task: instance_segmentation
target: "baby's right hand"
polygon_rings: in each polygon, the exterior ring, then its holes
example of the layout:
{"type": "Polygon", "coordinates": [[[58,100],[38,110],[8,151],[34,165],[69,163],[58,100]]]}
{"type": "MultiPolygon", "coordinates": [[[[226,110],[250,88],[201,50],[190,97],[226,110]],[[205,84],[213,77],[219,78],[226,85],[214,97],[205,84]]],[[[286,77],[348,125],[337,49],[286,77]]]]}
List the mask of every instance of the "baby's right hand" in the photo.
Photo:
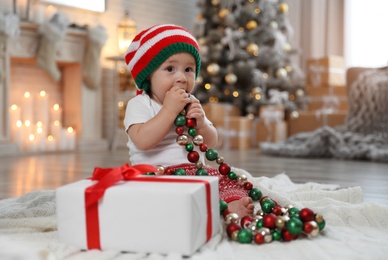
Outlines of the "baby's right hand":
{"type": "Polygon", "coordinates": [[[190,101],[189,94],[183,89],[179,87],[175,86],[168,91],[167,91],[164,99],[163,106],[164,107],[169,111],[174,114],[178,115],[190,101]]]}

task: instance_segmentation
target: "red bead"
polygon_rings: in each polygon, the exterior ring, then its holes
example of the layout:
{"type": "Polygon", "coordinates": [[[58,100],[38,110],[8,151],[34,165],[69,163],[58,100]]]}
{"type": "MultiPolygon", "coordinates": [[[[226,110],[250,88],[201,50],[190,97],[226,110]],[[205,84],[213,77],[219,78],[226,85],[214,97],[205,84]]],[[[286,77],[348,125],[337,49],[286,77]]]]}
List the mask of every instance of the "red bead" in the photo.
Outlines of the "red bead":
{"type": "Polygon", "coordinates": [[[272,213],[273,213],[278,216],[279,216],[283,214],[282,209],[282,207],[278,205],[274,207],[272,211],[272,213]]]}
{"type": "Polygon", "coordinates": [[[196,151],[192,151],[188,153],[187,157],[188,161],[192,162],[193,163],[197,162],[199,159],[199,153],[196,151]]]}
{"type": "Polygon", "coordinates": [[[315,215],[314,213],[311,209],[307,208],[304,208],[300,210],[299,215],[300,219],[304,222],[313,221],[315,219],[315,215]]]}
{"type": "Polygon", "coordinates": [[[314,226],[311,222],[307,222],[305,223],[304,223],[303,227],[303,231],[308,234],[312,232],[314,230],[314,226]]]}
{"type": "Polygon", "coordinates": [[[184,127],[183,126],[180,126],[176,127],[175,131],[178,135],[182,135],[184,132],[184,127]]]}
{"type": "Polygon", "coordinates": [[[262,196],[259,201],[261,205],[262,201],[263,201],[267,199],[271,199],[270,198],[269,196],[262,196]]]}
{"type": "Polygon", "coordinates": [[[253,188],[253,184],[250,182],[245,182],[244,185],[244,189],[249,190],[251,190],[253,188]]]}
{"type": "Polygon", "coordinates": [[[242,217],[240,223],[241,223],[241,227],[244,228],[248,228],[248,227],[253,221],[253,217],[248,215],[245,215],[247,216],[242,217]]]}
{"type": "Polygon", "coordinates": [[[220,164],[219,168],[219,172],[223,175],[228,175],[230,173],[231,169],[231,168],[228,164],[224,163],[223,163],[221,164],[220,164]]]}
{"type": "Polygon", "coordinates": [[[227,209],[223,211],[222,214],[224,218],[230,213],[232,212],[228,209],[227,209]]]}
{"type": "Polygon", "coordinates": [[[275,215],[271,213],[271,214],[264,215],[262,220],[263,226],[268,228],[270,229],[274,229],[276,226],[276,222],[277,218],[276,215],[275,215]]]}
{"type": "Polygon", "coordinates": [[[230,237],[233,232],[237,230],[241,230],[240,224],[239,226],[237,223],[232,223],[228,225],[226,229],[228,236],[230,237]]]}
{"type": "Polygon", "coordinates": [[[164,174],[167,175],[172,175],[174,171],[175,170],[170,169],[172,168],[167,168],[169,169],[166,169],[164,174]]]}
{"type": "Polygon", "coordinates": [[[196,119],[192,118],[187,118],[186,121],[186,127],[189,128],[195,128],[196,126],[196,119]]]}
{"type": "Polygon", "coordinates": [[[297,236],[291,234],[288,230],[284,229],[283,231],[282,229],[282,237],[284,241],[289,241],[293,240],[297,238],[297,236]]]}
{"type": "Polygon", "coordinates": [[[208,148],[209,147],[205,144],[201,144],[200,147],[200,151],[202,152],[206,152],[208,148]]]}
{"type": "Polygon", "coordinates": [[[254,242],[257,244],[263,244],[265,241],[264,236],[260,233],[258,233],[254,235],[254,242]]]}

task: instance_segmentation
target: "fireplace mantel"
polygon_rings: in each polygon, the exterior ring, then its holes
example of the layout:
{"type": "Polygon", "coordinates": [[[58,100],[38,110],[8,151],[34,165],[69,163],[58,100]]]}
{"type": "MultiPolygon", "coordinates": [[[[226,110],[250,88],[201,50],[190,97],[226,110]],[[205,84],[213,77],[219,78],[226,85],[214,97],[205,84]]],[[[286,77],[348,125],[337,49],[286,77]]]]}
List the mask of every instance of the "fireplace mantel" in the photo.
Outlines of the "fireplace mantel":
{"type": "MultiPolygon", "coordinates": [[[[89,89],[82,81],[82,63],[85,50],[87,46],[87,32],[82,30],[69,29],[65,38],[58,49],[56,60],[62,74],[61,82],[63,89],[63,120],[65,124],[74,126],[77,133],[77,150],[103,150],[108,149],[108,142],[102,138],[102,93],[101,89],[89,89]]],[[[12,143],[10,137],[9,111],[10,102],[11,78],[10,68],[12,63],[17,63],[36,64],[36,57],[38,50],[40,37],[38,25],[30,23],[21,23],[21,33],[16,43],[12,42],[9,39],[4,46],[0,46],[0,120],[2,123],[0,130],[0,156],[6,154],[17,154],[21,152],[16,145],[12,143]]]]}

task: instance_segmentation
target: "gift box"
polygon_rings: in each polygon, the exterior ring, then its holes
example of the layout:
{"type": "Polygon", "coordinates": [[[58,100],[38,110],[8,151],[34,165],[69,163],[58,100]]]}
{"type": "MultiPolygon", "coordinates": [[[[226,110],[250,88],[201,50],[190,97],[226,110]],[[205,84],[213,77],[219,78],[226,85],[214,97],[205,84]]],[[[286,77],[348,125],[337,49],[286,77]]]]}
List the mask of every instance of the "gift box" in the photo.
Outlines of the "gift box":
{"type": "Polygon", "coordinates": [[[282,141],[286,140],[288,132],[287,131],[287,123],[285,120],[273,121],[269,121],[267,122],[263,120],[259,120],[256,122],[255,131],[255,142],[254,144],[256,147],[259,143],[264,142],[275,142],[282,141]]]}
{"type": "Polygon", "coordinates": [[[232,117],[221,118],[213,121],[214,126],[217,128],[218,134],[218,148],[245,150],[251,148],[251,142],[250,137],[251,139],[252,123],[253,119],[249,117],[237,116],[230,116],[232,117]]]}
{"type": "Polygon", "coordinates": [[[321,97],[309,97],[308,99],[307,106],[307,110],[311,111],[324,110],[328,108],[332,109],[336,111],[346,111],[349,109],[349,105],[348,98],[345,96],[323,96],[321,97]]]}
{"type": "Polygon", "coordinates": [[[89,180],[83,180],[60,187],[56,191],[58,228],[59,240],[83,249],[117,250],[127,252],[138,252],[166,254],[171,253],[178,253],[184,255],[191,255],[212,237],[219,232],[220,226],[218,182],[218,177],[202,176],[149,176],[141,175],[125,181],[120,181],[107,188],[100,199],[96,202],[95,196],[99,195],[101,181],[89,180]]]}
{"type": "Polygon", "coordinates": [[[288,136],[303,132],[308,132],[313,131],[320,127],[327,126],[333,127],[345,124],[347,113],[346,111],[341,111],[330,113],[321,113],[321,111],[300,111],[298,118],[290,118],[288,121],[288,136]]]}
{"type": "Polygon", "coordinates": [[[343,85],[339,86],[319,87],[320,86],[314,87],[310,85],[307,85],[306,88],[306,94],[309,96],[319,97],[320,96],[327,96],[331,95],[338,96],[347,97],[347,90],[346,86],[343,85]]]}
{"type": "Polygon", "coordinates": [[[330,86],[340,86],[345,85],[345,68],[344,61],[343,57],[339,56],[327,56],[322,58],[314,59],[307,59],[307,84],[316,87],[321,86],[325,87],[330,86]]]}
{"type": "Polygon", "coordinates": [[[227,103],[206,103],[208,104],[203,104],[202,107],[208,119],[213,122],[229,116],[239,116],[241,115],[241,111],[239,107],[235,105],[227,103]]]}

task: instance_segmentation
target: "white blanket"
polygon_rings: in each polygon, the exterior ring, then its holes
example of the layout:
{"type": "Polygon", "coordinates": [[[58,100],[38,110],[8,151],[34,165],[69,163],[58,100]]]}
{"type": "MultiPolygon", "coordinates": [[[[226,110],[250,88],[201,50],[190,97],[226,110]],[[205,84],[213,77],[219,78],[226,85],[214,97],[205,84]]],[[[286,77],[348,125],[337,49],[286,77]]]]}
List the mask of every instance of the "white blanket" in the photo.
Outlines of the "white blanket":
{"type": "Polygon", "coordinates": [[[130,253],[123,253],[115,251],[100,251],[96,250],[82,251],[72,246],[59,242],[57,238],[55,208],[55,191],[40,191],[32,192],[16,198],[5,199],[0,201],[0,259],[26,259],[30,260],[39,259],[47,260],[58,259],[91,259],[95,260],[118,259],[146,259],[153,260],[160,259],[167,260],[190,259],[196,260],[209,259],[230,260],[243,259],[367,259],[386,259],[388,252],[388,205],[362,202],[362,190],[358,187],[338,190],[336,185],[326,185],[314,183],[295,184],[284,174],[280,174],[272,178],[261,177],[253,178],[245,171],[237,169],[250,177],[256,187],[282,205],[291,204],[299,208],[308,207],[315,212],[322,213],[326,221],[326,227],[317,237],[310,239],[304,238],[289,242],[275,242],[260,245],[250,244],[241,244],[229,240],[223,232],[213,238],[196,253],[189,258],[174,254],[166,255],[130,253]]]}

